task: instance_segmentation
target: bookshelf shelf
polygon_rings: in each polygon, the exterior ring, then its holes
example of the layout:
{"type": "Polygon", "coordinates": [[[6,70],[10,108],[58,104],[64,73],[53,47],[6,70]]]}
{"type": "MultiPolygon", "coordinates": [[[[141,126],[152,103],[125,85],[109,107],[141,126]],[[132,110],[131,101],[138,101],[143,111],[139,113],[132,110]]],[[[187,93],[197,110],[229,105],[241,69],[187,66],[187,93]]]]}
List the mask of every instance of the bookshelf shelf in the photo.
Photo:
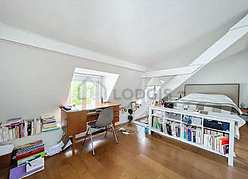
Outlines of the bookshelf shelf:
{"type": "Polygon", "coordinates": [[[206,127],[203,128],[206,129],[207,129],[215,131],[229,134],[229,131],[220,130],[212,128],[206,127]]]}
{"type": "Polygon", "coordinates": [[[234,149],[234,130],[235,120],[228,119],[228,121],[226,116],[221,117],[219,114],[216,118],[212,115],[204,115],[200,114],[192,113],[188,111],[180,111],[175,109],[165,108],[154,106],[149,106],[149,133],[154,132],[158,134],[169,138],[178,140],[179,141],[202,149],[222,156],[228,158],[228,165],[233,166],[233,157],[235,156],[234,149]],[[216,121],[221,124],[228,126],[229,131],[220,130],[209,127],[205,127],[203,124],[206,119],[210,121],[212,120],[216,121]],[[184,121],[186,117],[191,120],[192,120],[193,124],[188,124],[184,121]],[[195,121],[199,124],[194,124],[195,121]]]}
{"type": "Polygon", "coordinates": [[[191,126],[200,127],[198,128],[202,127],[202,125],[192,124],[188,124],[185,122],[181,122],[185,125],[191,126]]]}
{"type": "Polygon", "coordinates": [[[151,115],[154,117],[163,118],[163,116],[157,115],[151,115]]]}
{"type": "Polygon", "coordinates": [[[32,119],[14,118],[4,122],[0,126],[0,143],[9,142],[11,142],[17,139],[24,139],[24,140],[32,136],[38,136],[42,133],[50,132],[55,130],[59,130],[61,127],[61,125],[57,123],[55,117],[51,116],[47,119],[41,119],[43,118],[37,119],[32,119]],[[46,120],[51,120],[48,122],[44,121],[46,120]]]}
{"type": "Polygon", "coordinates": [[[191,142],[188,141],[179,137],[169,135],[162,132],[158,129],[156,129],[152,128],[151,131],[154,132],[155,132],[163,136],[165,136],[169,138],[175,139],[182,142],[198,147],[207,151],[209,151],[213,153],[216,153],[217,154],[225,157],[228,158],[228,155],[224,155],[217,151],[215,151],[201,144],[199,144],[191,142]]]}
{"type": "Polygon", "coordinates": [[[179,123],[182,121],[176,119],[172,119],[167,117],[167,118],[164,119],[168,120],[176,122],[180,122],[179,123]]]}

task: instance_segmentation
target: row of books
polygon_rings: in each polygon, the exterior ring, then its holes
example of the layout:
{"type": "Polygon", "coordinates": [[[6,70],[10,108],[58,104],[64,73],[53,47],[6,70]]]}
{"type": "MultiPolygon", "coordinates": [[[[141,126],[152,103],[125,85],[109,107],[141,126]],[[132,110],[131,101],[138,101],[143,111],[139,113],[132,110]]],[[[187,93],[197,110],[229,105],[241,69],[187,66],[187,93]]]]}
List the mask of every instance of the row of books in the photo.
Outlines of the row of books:
{"type": "Polygon", "coordinates": [[[153,123],[152,122],[152,127],[158,129],[162,132],[170,135],[180,137],[180,133],[181,131],[180,127],[180,123],[175,122],[171,121],[164,120],[163,118],[159,117],[156,115],[154,115],[152,119],[153,123]]]}
{"type": "Polygon", "coordinates": [[[228,154],[229,150],[229,135],[226,133],[219,132],[205,129],[203,138],[204,142],[203,145],[211,149],[219,152],[224,155],[224,154],[228,154]]]}
{"type": "Polygon", "coordinates": [[[41,118],[39,119],[30,119],[14,118],[7,121],[1,124],[0,129],[0,142],[5,142],[10,140],[15,139],[21,138],[29,136],[43,132],[48,132],[53,130],[57,130],[61,127],[58,127],[56,121],[52,115],[48,115],[50,116],[41,116],[41,118]]]}
{"type": "Polygon", "coordinates": [[[16,147],[14,150],[14,156],[17,162],[17,167],[10,170],[10,178],[21,178],[25,177],[42,170],[44,169],[44,159],[45,155],[44,144],[42,140],[40,140],[35,142],[26,144],[21,146],[16,147]]]}
{"type": "MultiPolygon", "coordinates": [[[[203,145],[211,149],[219,152],[224,155],[224,154],[228,154],[229,150],[229,134],[224,132],[208,129],[204,129],[204,133],[202,135],[202,128],[189,125],[182,125],[183,131],[182,136],[185,140],[201,145],[203,145]]],[[[152,118],[152,127],[161,131],[162,132],[172,136],[180,137],[181,133],[181,124],[178,122],[173,121],[165,120],[157,115],[153,115],[152,118]]]]}
{"type": "Polygon", "coordinates": [[[201,144],[202,129],[200,128],[195,127],[191,126],[188,126],[184,125],[184,132],[183,136],[184,134],[184,139],[188,141],[190,141],[194,143],[201,144]]]}
{"type": "Polygon", "coordinates": [[[21,138],[36,134],[40,133],[41,131],[41,120],[39,119],[28,119],[17,118],[9,120],[7,122],[3,123],[0,127],[0,142],[4,142],[10,140],[18,138],[21,138]]]}
{"type": "Polygon", "coordinates": [[[181,131],[180,124],[175,122],[167,121],[164,125],[163,123],[164,129],[164,133],[167,133],[169,135],[178,137],[182,136],[180,134],[181,131]]]}
{"type": "Polygon", "coordinates": [[[154,115],[152,118],[152,127],[157,129],[161,129],[161,127],[164,122],[163,118],[159,117],[154,115]]]}

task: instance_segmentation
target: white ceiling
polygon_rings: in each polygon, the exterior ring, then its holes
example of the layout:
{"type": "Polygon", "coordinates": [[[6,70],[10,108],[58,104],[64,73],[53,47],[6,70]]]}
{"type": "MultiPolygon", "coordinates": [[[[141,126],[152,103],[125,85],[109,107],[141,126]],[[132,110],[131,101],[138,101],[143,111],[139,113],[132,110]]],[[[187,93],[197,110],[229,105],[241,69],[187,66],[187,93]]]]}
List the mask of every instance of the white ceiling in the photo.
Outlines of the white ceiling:
{"type": "Polygon", "coordinates": [[[196,0],[166,0],[160,1],[156,0],[150,1],[146,0],[140,1],[133,0],[117,1],[104,1],[68,0],[64,1],[54,0],[51,2],[47,0],[14,0],[8,1],[1,0],[0,8],[0,22],[29,31],[44,35],[51,38],[92,50],[111,56],[156,69],[162,69],[186,66],[193,61],[210,46],[226,33],[226,31],[248,13],[248,0],[222,0],[218,1],[196,0]]]}

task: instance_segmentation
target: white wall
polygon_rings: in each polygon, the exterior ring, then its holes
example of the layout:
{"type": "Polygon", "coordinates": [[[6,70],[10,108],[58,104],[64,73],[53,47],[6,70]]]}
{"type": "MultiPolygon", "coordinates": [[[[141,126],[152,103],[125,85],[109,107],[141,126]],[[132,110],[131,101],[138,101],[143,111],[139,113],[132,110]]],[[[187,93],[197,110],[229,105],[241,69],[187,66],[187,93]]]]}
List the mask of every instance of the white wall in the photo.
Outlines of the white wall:
{"type": "MultiPolygon", "coordinates": [[[[84,68],[108,72],[116,73],[120,75],[115,87],[119,96],[125,88],[129,88],[133,90],[139,86],[141,73],[136,71],[92,61],[78,58],[50,51],[4,41],[0,41],[0,121],[4,121],[10,118],[19,116],[26,117],[38,117],[43,114],[48,113],[55,114],[56,118],[60,120],[60,112],[58,107],[66,102],[73,73],[75,67],[84,68]]],[[[126,99],[116,100],[113,99],[113,94],[111,94],[110,101],[120,103],[123,105],[128,105],[131,100],[124,100],[126,99]]]]}
{"type": "Polygon", "coordinates": [[[176,93],[179,91],[183,90],[183,85],[186,84],[199,84],[204,83],[202,84],[223,83],[240,83],[241,85],[240,98],[240,103],[243,102],[247,107],[248,105],[248,50],[246,49],[226,58],[209,64],[202,69],[197,73],[194,75],[182,85],[170,94],[173,96],[178,96],[176,93]]]}

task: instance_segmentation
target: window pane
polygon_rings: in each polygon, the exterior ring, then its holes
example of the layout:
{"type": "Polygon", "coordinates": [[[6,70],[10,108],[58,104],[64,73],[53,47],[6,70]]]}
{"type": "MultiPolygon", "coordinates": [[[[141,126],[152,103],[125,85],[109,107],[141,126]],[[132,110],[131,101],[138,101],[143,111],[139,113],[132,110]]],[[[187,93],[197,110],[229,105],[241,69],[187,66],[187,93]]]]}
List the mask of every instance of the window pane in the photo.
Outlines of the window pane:
{"type": "Polygon", "coordinates": [[[87,97],[87,107],[94,107],[96,103],[96,88],[95,84],[91,82],[87,82],[87,93],[86,91],[87,97]]]}
{"type": "Polygon", "coordinates": [[[71,103],[74,105],[81,105],[82,103],[82,86],[81,82],[72,82],[71,89],[71,103]]]}

